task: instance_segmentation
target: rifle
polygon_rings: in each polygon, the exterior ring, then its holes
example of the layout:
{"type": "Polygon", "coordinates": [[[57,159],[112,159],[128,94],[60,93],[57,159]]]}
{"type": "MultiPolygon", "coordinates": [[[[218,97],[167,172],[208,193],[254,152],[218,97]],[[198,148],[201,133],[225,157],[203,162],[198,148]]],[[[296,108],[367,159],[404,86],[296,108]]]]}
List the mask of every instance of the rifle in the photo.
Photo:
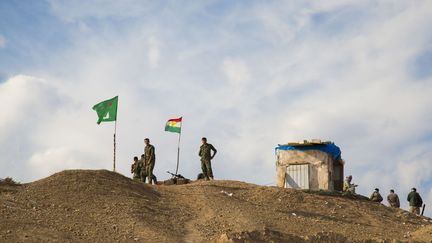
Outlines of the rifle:
{"type": "Polygon", "coordinates": [[[423,204],[421,214],[421,216],[423,216],[426,204],[423,204]]]}
{"type": "Polygon", "coordinates": [[[172,175],[173,180],[174,178],[177,179],[185,179],[185,177],[184,177],[180,174],[175,174],[168,171],[166,172],[171,175],[172,175]]]}

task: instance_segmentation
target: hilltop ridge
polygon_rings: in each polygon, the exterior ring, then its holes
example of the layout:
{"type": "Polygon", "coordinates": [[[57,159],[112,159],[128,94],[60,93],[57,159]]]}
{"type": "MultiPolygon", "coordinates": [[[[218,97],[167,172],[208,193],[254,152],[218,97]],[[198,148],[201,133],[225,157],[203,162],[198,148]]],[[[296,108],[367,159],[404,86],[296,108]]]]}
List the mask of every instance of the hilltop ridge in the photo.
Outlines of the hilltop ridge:
{"type": "Polygon", "coordinates": [[[118,241],[125,242],[261,242],[265,241],[286,242],[363,242],[367,240],[371,242],[380,242],[393,240],[406,241],[429,241],[432,237],[432,222],[429,218],[416,216],[403,210],[391,208],[365,200],[273,187],[260,186],[239,181],[200,181],[185,185],[169,186],[159,186],[149,185],[134,181],[120,174],[104,170],[67,170],[34,182],[21,185],[0,185],[0,211],[2,218],[0,225],[0,241],[15,241],[110,242],[118,241]]]}

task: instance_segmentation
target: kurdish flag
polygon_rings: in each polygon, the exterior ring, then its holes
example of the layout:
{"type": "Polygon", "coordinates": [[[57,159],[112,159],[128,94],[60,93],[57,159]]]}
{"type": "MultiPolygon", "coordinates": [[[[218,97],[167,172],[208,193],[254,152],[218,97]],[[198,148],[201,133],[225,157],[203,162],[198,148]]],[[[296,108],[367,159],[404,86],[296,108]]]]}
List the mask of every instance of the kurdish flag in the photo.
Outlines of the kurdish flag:
{"type": "Polygon", "coordinates": [[[116,121],[117,116],[118,96],[108,100],[103,101],[93,106],[93,110],[97,111],[98,119],[97,124],[100,124],[101,122],[116,121]]]}
{"type": "Polygon", "coordinates": [[[181,131],[182,117],[178,118],[172,119],[169,119],[167,122],[165,127],[165,131],[167,131],[177,133],[181,133],[181,131]]]}

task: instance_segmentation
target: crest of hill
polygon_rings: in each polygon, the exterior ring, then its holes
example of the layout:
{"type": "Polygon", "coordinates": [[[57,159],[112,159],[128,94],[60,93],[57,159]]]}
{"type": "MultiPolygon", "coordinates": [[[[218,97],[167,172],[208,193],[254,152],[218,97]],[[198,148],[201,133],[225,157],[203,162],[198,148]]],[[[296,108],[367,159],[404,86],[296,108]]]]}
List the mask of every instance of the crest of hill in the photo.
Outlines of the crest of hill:
{"type": "Polygon", "coordinates": [[[109,242],[113,241],[172,242],[261,242],[265,241],[288,242],[304,242],[308,241],[325,242],[362,242],[368,240],[372,242],[380,242],[384,240],[418,240],[423,241],[432,239],[432,228],[430,219],[416,216],[402,210],[390,208],[359,198],[349,198],[335,194],[302,191],[272,187],[261,186],[237,181],[202,181],[176,186],[152,186],[138,182],[119,174],[104,170],[71,170],[58,173],[44,179],[2,190],[0,184],[0,211],[2,218],[0,225],[0,241],[20,241],[109,242]]]}

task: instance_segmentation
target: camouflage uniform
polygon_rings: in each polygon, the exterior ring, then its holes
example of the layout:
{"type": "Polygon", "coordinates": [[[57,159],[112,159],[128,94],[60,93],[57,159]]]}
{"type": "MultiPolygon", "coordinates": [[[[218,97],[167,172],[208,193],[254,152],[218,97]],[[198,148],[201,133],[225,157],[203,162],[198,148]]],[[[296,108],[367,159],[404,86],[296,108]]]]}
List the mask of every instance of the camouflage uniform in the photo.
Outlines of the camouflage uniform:
{"type": "Polygon", "coordinates": [[[200,148],[199,155],[201,158],[201,165],[202,171],[206,179],[210,179],[209,178],[213,179],[213,174],[211,164],[212,154],[211,156],[211,151],[215,152],[214,153],[214,155],[217,151],[212,144],[205,143],[203,144],[202,144],[200,148]]]}
{"type": "Polygon", "coordinates": [[[343,192],[346,194],[355,194],[355,185],[353,184],[351,184],[350,180],[346,179],[345,180],[343,186],[343,192]]]}
{"type": "Polygon", "coordinates": [[[149,179],[149,184],[153,184],[152,183],[153,180],[156,184],[156,181],[154,181],[153,171],[155,164],[155,149],[153,145],[149,144],[145,147],[144,158],[144,166],[145,174],[143,180],[145,182],[147,176],[149,179]]]}
{"type": "Polygon", "coordinates": [[[408,194],[407,201],[409,202],[410,210],[408,210],[412,213],[420,214],[420,207],[422,207],[423,203],[422,199],[418,192],[414,191],[412,191],[408,194]]]}
{"type": "Polygon", "coordinates": [[[379,192],[378,191],[374,191],[370,197],[370,200],[374,202],[379,202],[379,203],[383,201],[383,199],[379,192]]]}
{"type": "Polygon", "coordinates": [[[131,167],[131,173],[133,173],[133,179],[135,180],[139,180],[141,179],[141,175],[142,167],[139,160],[138,161],[134,161],[134,162],[131,167]]]}
{"type": "Polygon", "coordinates": [[[398,195],[395,193],[391,193],[387,196],[387,200],[390,206],[395,208],[399,208],[400,207],[400,203],[398,195]]]}
{"type": "Polygon", "coordinates": [[[140,170],[140,180],[144,182],[145,182],[145,181],[147,174],[146,170],[145,169],[144,156],[141,156],[141,158],[138,162],[140,170]]]}

